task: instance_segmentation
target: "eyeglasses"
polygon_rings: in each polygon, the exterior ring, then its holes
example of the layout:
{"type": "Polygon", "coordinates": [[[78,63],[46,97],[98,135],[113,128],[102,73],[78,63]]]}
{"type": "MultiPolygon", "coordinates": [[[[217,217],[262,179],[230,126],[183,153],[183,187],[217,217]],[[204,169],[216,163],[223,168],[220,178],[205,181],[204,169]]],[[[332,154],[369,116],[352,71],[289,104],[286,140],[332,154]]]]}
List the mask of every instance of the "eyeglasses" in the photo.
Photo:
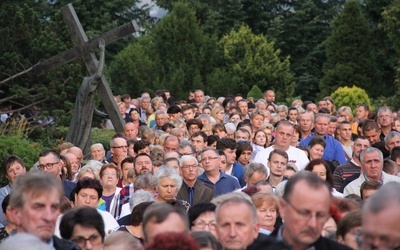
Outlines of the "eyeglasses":
{"type": "Polygon", "coordinates": [[[207,161],[208,160],[209,161],[214,160],[220,158],[217,156],[215,157],[206,157],[201,159],[202,164],[203,163],[207,161]]]}
{"type": "Polygon", "coordinates": [[[42,164],[38,165],[38,168],[43,171],[45,169],[52,169],[53,167],[53,165],[60,163],[58,162],[54,163],[52,163],[42,164]]]}
{"type": "Polygon", "coordinates": [[[199,166],[197,165],[193,164],[195,165],[189,165],[183,166],[180,168],[187,169],[192,168],[196,168],[199,166]]]}
{"type": "Polygon", "coordinates": [[[379,119],[387,119],[391,117],[390,115],[381,115],[380,114],[379,119]]]}
{"type": "Polygon", "coordinates": [[[400,243],[396,243],[392,240],[384,236],[375,236],[365,233],[364,233],[360,230],[356,236],[356,240],[360,248],[360,249],[365,250],[375,249],[390,250],[400,250],[400,243]]]}
{"type": "Polygon", "coordinates": [[[123,149],[122,148],[128,149],[127,148],[129,147],[127,146],[115,146],[111,148],[123,149]]]}
{"type": "Polygon", "coordinates": [[[211,221],[208,223],[205,222],[201,220],[199,221],[195,221],[193,224],[193,226],[199,229],[203,229],[207,226],[208,226],[210,230],[215,230],[216,226],[216,225],[215,221],[211,221]]]}
{"type": "MultiPolygon", "coordinates": [[[[290,205],[303,220],[308,222],[313,216],[313,214],[311,211],[307,210],[301,210],[293,206],[289,201],[285,199],[285,202],[290,205]]],[[[330,216],[329,213],[325,213],[317,212],[315,215],[317,222],[321,223],[325,223],[325,222],[328,218],[330,216]]]]}
{"type": "Polygon", "coordinates": [[[86,237],[79,236],[75,238],[71,239],[71,241],[75,243],[79,246],[81,247],[86,246],[88,240],[92,245],[97,245],[101,243],[101,238],[99,234],[94,234],[89,237],[90,238],[84,238],[86,237]]]}

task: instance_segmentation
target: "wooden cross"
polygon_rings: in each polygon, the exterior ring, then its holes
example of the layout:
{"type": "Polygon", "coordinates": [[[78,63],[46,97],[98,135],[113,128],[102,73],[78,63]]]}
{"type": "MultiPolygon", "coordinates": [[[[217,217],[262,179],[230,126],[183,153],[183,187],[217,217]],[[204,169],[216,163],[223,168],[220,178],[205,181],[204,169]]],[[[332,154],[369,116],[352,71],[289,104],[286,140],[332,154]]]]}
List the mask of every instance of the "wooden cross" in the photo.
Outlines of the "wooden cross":
{"type": "MultiPolygon", "coordinates": [[[[33,67],[33,71],[39,74],[46,72],[57,67],[68,63],[75,59],[81,57],[90,75],[94,74],[97,68],[98,61],[94,52],[97,48],[99,43],[99,39],[104,39],[105,43],[108,44],[120,39],[139,30],[138,26],[135,21],[123,25],[109,31],[89,41],[72,5],[73,4],[69,4],[62,7],[61,10],[64,19],[68,26],[74,40],[77,46],[59,54],[38,64],[33,67]]],[[[118,132],[122,132],[124,122],[120,114],[107,80],[103,75],[99,84],[98,92],[105,107],[106,111],[112,122],[115,130],[118,132]]]]}

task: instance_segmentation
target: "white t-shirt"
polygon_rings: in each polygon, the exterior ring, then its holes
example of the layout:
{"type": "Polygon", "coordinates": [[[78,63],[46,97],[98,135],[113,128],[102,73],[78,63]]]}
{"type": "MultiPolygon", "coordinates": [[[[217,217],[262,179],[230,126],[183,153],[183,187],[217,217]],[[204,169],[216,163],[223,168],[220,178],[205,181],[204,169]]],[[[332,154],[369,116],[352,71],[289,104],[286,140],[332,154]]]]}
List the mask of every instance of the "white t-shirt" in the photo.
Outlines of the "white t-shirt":
{"type": "MultiPolygon", "coordinates": [[[[288,161],[294,163],[297,167],[299,171],[304,169],[305,167],[309,162],[309,160],[306,155],[304,151],[301,150],[294,147],[290,146],[288,150],[286,151],[290,160],[288,161]]],[[[253,162],[256,162],[264,164],[267,167],[268,173],[269,176],[269,169],[267,164],[270,153],[274,150],[273,146],[268,147],[268,148],[260,150],[256,155],[253,162]]]]}

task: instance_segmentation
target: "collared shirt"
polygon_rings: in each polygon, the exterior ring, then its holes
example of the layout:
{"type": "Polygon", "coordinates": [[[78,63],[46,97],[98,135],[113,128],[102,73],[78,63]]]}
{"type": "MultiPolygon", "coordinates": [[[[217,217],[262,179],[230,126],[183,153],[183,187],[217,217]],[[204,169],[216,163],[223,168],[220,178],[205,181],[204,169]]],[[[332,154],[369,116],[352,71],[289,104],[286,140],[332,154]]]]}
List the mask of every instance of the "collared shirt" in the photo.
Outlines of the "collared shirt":
{"type": "Polygon", "coordinates": [[[211,182],[207,176],[205,172],[197,178],[201,181],[209,184],[213,186],[214,186],[214,197],[216,197],[220,195],[228,193],[240,188],[240,185],[238,180],[234,177],[226,174],[221,171],[219,171],[220,175],[216,183],[211,182]]]}
{"type": "MultiPolygon", "coordinates": [[[[327,161],[331,162],[335,160],[340,164],[344,164],[346,161],[345,154],[341,144],[336,139],[331,136],[327,135],[323,136],[326,142],[326,145],[322,158],[327,161]]],[[[300,146],[308,147],[308,145],[311,140],[314,136],[316,134],[310,134],[309,136],[300,141],[300,146]]]]}
{"type": "Polygon", "coordinates": [[[115,218],[118,219],[119,219],[121,213],[122,207],[124,204],[129,203],[131,197],[135,190],[134,188],[134,184],[132,183],[122,188],[117,197],[116,200],[115,218]]]}

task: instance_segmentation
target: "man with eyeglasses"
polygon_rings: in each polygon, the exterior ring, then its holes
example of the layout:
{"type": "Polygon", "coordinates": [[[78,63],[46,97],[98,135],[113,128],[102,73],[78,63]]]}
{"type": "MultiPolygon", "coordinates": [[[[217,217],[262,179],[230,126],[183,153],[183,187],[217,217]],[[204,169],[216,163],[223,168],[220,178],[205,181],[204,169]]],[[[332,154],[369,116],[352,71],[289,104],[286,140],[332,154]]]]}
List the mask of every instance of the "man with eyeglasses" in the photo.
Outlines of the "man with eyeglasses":
{"type": "Polygon", "coordinates": [[[213,148],[205,148],[201,154],[201,159],[202,165],[205,171],[205,172],[198,177],[198,180],[202,181],[214,187],[214,195],[215,197],[223,194],[228,193],[241,188],[239,182],[237,178],[227,174],[223,173],[219,168],[221,161],[218,151],[213,148]]]}
{"type": "Polygon", "coordinates": [[[194,156],[188,155],[184,155],[180,160],[180,168],[181,174],[183,181],[182,185],[178,193],[177,198],[188,202],[192,206],[197,204],[202,203],[210,202],[214,196],[214,192],[213,188],[209,185],[197,180],[197,176],[199,175],[200,168],[198,162],[194,156]]]}
{"type": "Polygon", "coordinates": [[[336,242],[321,236],[322,229],[325,223],[330,217],[329,211],[332,197],[330,188],[326,182],[316,175],[310,172],[305,171],[301,171],[290,178],[286,184],[284,193],[282,197],[279,201],[279,211],[284,223],[280,228],[272,232],[271,236],[276,238],[277,240],[282,241],[289,245],[295,250],[305,250],[309,249],[320,250],[331,250],[351,249],[336,242]]]}
{"type": "Polygon", "coordinates": [[[108,160],[108,162],[113,163],[119,167],[120,169],[121,167],[121,162],[127,157],[128,147],[126,139],[120,137],[116,137],[116,138],[111,139],[110,144],[110,151],[112,154],[112,155],[108,160]]]}
{"type": "Polygon", "coordinates": [[[64,195],[69,199],[72,191],[75,187],[75,183],[62,178],[62,163],[60,160],[60,156],[57,151],[51,150],[43,150],[39,155],[39,162],[38,169],[43,172],[47,172],[52,174],[56,176],[58,180],[62,183],[64,190],[64,195]]]}
{"type": "Polygon", "coordinates": [[[390,108],[386,106],[383,106],[379,108],[377,114],[377,121],[379,125],[381,130],[380,139],[382,141],[384,140],[385,136],[389,134],[389,132],[393,131],[392,127],[393,119],[392,112],[390,108]]]}
{"type": "Polygon", "coordinates": [[[366,201],[362,211],[362,233],[358,238],[359,243],[362,250],[379,249],[400,249],[400,197],[399,193],[400,187],[400,183],[392,182],[382,187],[366,201]]]}

